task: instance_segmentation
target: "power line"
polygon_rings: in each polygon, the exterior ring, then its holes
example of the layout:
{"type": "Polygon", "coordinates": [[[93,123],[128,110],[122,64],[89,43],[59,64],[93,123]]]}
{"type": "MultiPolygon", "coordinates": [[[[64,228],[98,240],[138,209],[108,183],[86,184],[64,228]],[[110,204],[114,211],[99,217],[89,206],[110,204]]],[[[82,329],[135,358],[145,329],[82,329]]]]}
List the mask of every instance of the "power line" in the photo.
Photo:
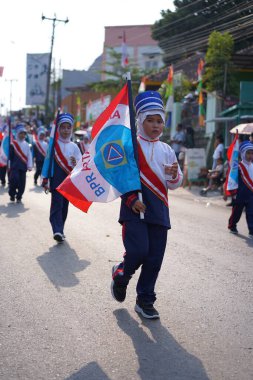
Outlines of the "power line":
{"type": "MultiPolygon", "coordinates": [[[[177,43],[181,43],[180,38],[181,36],[184,42],[185,40],[185,36],[188,36],[190,31],[191,33],[190,37],[194,37],[193,36],[196,31],[196,37],[194,38],[199,38],[201,35],[201,33],[206,33],[210,33],[210,30],[205,29],[210,25],[211,26],[213,25],[213,21],[209,21],[211,22],[203,24],[195,28],[193,28],[187,31],[173,36],[166,39],[164,39],[164,44],[162,40],[160,45],[164,47],[165,48],[170,45],[173,40],[177,43]],[[203,32],[201,32],[201,29],[204,29],[203,32]]],[[[215,20],[215,24],[212,29],[217,29],[222,27],[223,26],[227,26],[231,23],[238,24],[238,22],[242,22],[243,19],[249,17],[253,17],[253,14],[250,14],[239,19],[238,18],[222,24],[219,24],[220,21],[228,18],[232,15],[234,15],[235,8],[232,8],[230,13],[215,20]]],[[[249,7],[243,8],[241,11],[247,10],[251,8],[250,5],[249,7]]]]}

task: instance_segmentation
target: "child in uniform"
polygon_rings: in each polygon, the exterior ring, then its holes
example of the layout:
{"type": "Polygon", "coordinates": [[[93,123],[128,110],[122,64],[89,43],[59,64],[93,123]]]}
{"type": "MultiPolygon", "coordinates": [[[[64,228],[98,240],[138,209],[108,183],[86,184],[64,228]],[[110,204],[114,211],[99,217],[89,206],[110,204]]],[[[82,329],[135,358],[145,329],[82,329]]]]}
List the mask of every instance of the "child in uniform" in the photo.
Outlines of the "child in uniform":
{"type": "Polygon", "coordinates": [[[58,242],[62,242],[65,240],[64,227],[68,212],[69,201],[60,194],[56,189],[68,175],[76,164],[82,157],[81,153],[77,145],[69,139],[71,138],[74,120],[73,116],[68,113],[63,113],[59,115],[57,123],[58,131],[59,135],[55,142],[54,152],[53,171],[54,172],[53,176],[50,180],[50,184],[48,187],[48,179],[44,178],[42,184],[42,186],[47,190],[50,186],[51,196],[50,221],[53,232],[53,238],[58,242]]]}
{"type": "Polygon", "coordinates": [[[122,196],[121,207],[119,221],[123,227],[123,242],[126,251],[123,262],[113,267],[111,288],[112,296],[119,302],[123,302],[126,296],[126,292],[129,281],[137,269],[141,266],[141,270],[136,289],[137,295],[135,311],[146,318],[152,319],[159,318],[159,314],[153,305],[156,299],[155,285],[163,259],[167,240],[167,231],[171,228],[168,204],[167,189],[173,190],[179,187],[183,177],[175,153],[169,145],[160,141],[159,138],[162,134],[165,122],[165,112],[161,97],[158,92],[146,91],[138,95],[135,100],[138,132],[138,156],[142,189],[143,202],[139,200],[137,192],[131,192],[122,196]],[[144,219],[140,219],[140,213],[144,213],[144,219]]]}
{"type": "Polygon", "coordinates": [[[36,168],[36,170],[34,176],[34,184],[37,185],[37,183],[38,179],[41,174],[44,161],[47,152],[48,144],[45,140],[45,131],[44,127],[39,127],[37,133],[37,134],[34,139],[33,146],[33,152],[36,168]]]}
{"type": "Polygon", "coordinates": [[[239,164],[239,170],[238,187],[236,197],[232,200],[233,204],[232,211],[229,221],[228,228],[232,234],[238,234],[237,225],[241,217],[244,207],[246,212],[246,219],[249,232],[249,237],[253,239],[253,144],[249,141],[245,141],[240,144],[239,148],[239,152],[241,157],[241,161],[239,164]]]}
{"type": "Polygon", "coordinates": [[[32,171],[32,156],[29,144],[25,140],[27,132],[25,127],[19,123],[15,128],[16,132],[15,135],[16,139],[12,141],[10,148],[10,163],[9,186],[9,191],[10,201],[14,202],[16,198],[17,203],[20,203],[25,190],[26,180],[26,174],[27,170],[32,171]]]}
{"type": "Polygon", "coordinates": [[[2,129],[2,132],[0,132],[0,136],[2,133],[2,139],[0,142],[0,181],[2,186],[5,187],[6,183],[7,165],[7,157],[8,153],[6,151],[6,145],[5,145],[7,140],[6,137],[7,134],[8,136],[8,126],[6,125],[4,125],[2,129]]]}

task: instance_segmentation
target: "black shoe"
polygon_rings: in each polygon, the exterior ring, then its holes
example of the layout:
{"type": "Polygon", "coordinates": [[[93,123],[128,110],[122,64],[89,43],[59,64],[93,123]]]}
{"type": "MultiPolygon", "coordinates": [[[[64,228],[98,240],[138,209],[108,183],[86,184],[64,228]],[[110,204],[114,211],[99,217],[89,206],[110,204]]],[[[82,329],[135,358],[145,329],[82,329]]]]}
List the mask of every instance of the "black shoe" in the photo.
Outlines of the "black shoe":
{"type": "Polygon", "coordinates": [[[231,227],[233,228],[229,228],[230,232],[233,234],[238,234],[238,231],[236,227],[231,227]]]}
{"type": "Polygon", "coordinates": [[[59,233],[54,233],[53,237],[55,241],[56,240],[58,242],[63,242],[64,240],[63,234],[59,233]]]}
{"type": "Polygon", "coordinates": [[[145,318],[150,319],[158,319],[160,318],[159,313],[154,307],[153,304],[143,304],[139,302],[137,299],[135,307],[135,311],[141,315],[145,318]]]}
{"type": "Polygon", "coordinates": [[[207,190],[206,189],[202,189],[200,192],[200,195],[203,196],[207,196],[207,190]]]}
{"type": "Polygon", "coordinates": [[[253,231],[249,231],[249,236],[248,234],[249,238],[253,239],[253,231]]]}
{"type": "Polygon", "coordinates": [[[115,300],[119,302],[123,302],[125,300],[126,296],[126,294],[127,286],[122,286],[124,285],[117,284],[117,280],[116,277],[121,275],[122,271],[120,272],[119,268],[118,270],[118,265],[114,265],[112,269],[112,273],[111,292],[112,296],[115,300]]]}
{"type": "Polygon", "coordinates": [[[17,204],[18,203],[22,203],[21,199],[16,199],[17,204]]]}
{"type": "Polygon", "coordinates": [[[13,196],[11,196],[10,199],[11,202],[15,202],[15,197],[13,196]]]}

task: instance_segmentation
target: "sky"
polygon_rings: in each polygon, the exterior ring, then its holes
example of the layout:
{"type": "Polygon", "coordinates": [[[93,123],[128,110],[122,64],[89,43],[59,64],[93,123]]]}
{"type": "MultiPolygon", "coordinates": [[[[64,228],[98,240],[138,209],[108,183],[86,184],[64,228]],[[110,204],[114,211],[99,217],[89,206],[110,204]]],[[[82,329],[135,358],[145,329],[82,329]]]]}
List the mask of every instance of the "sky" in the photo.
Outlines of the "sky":
{"type": "Polygon", "coordinates": [[[26,54],[50,52],[53,21],[46,20],[42,21],[42,14],[48,18],[69,19],[68,23],[59,22],[56,26],[53,53],[56,68],[71,70],[87,70],[103,51],[104,31],[105,26],[152,24],[161,18],[161,10],[174,10],[173,0],[156,0],[152,2],[145,0],[127,0],[126,2],[117,0],[16,0],[1,0],[0,29],[0,66],[4,66],[4,72],[0,80],[0,104],[4,104],[0,109],[0,113],[4,114],[10,109],[15,110],[25,106],[26,76],[26,54]]]}

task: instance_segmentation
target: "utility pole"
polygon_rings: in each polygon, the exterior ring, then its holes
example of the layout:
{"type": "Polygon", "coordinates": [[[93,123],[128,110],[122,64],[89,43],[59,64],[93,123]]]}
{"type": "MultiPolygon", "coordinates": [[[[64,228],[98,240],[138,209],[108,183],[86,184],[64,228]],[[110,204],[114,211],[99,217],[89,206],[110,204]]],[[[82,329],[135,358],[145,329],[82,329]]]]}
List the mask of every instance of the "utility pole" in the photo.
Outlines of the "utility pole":
{"type": "Polygon", "coordinates": [[[57,19],[55,14],[54,17],[55,18],[49,18],[42,15],[42,21],[45,20],[47,20],[52,21],[53,25],[52,29],[51,46],[49,59],[49,63],[47,77],[46,99],[45,102],[45,118],[47,122],[49,115],[49,102],[50,84],[51,69],[52,59],[52,55],[54,42],[54,38],[56,22],[64,22],[65,24],[69,22],[69,20],[67,17],[65,20],[57,19]]]}
{"type": "Polygon", "coordinates": [[[12,84],[13,82],[17,82],[19,80],[15,79],[5,79],[5,81],[10,82],[10,99],[9,108],[10,106],[9,111],[9,112],[11,116],[12,102],[12,84]]]}

